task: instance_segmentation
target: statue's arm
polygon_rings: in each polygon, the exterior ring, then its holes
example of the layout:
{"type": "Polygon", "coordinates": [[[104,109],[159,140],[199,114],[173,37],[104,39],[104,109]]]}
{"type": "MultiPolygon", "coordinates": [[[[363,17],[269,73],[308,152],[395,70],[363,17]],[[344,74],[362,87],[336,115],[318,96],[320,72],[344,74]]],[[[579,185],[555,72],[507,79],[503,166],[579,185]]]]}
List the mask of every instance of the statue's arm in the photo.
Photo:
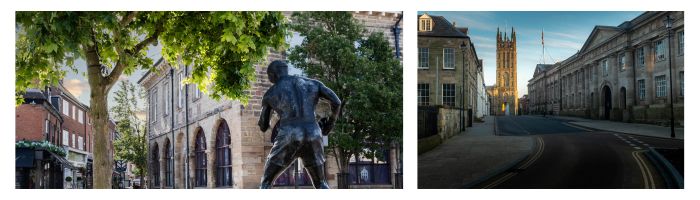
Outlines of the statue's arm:
{"type": "Polygon", "coordinates": [[[319,81],[320,87],[320,91],[321,97],[322,97],[330,101],[331,106],[332,114],[330,118],[327,123],[327,126],[322,128],[325,136],[326,135],[330,132],[339,116],[340,116],[341,106],[341,101],[336,94],[332,90],[321,83],[319,81]]]}
{"type": "Polygon", "coordinates": [[[271,115],[271,108],[268,103],[266,98],[263,98],[262,103],[262,109],[258,124],[260,128],[261,131],[264,132],[269,128],[270,119],[271,115]]]}

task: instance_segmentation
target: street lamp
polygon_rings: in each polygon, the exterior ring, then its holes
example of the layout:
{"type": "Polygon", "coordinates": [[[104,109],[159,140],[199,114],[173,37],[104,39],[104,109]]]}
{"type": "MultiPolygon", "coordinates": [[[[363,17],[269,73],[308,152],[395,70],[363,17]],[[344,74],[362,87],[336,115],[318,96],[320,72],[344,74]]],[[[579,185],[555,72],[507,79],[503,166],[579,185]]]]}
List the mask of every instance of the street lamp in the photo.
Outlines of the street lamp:
{"type": "Polygon", "coordinates": [[[668,49],[669,57],[668,55],[669,67],[668,65],[669,71],[670,93],[669,93],[671,101],[670,100],[671,110],[671,138],[675,138],[675,128],[674,111],[673,102],[674,104],[673,95],[673,82],[672,75],[673,77],[672,66],[672,60],[673,56],[670,54],[672,53],[671,48],[672,30],[673,20],[675,20],[669,16],[671,15],[667,15],[666,20],[667,35],[668,41],[668,49]]]}
{"type": "Polygon", "coordinates": [[[465,103],[466,103],[465,98],[465,91],[464,91],[466,86],[465,82],[465,78],[466,74],[465,73],[466,63],[465,58],[466,50],[467,46],[466,41],[463,41],[460,47],[463,56],[462,61],[463,66],[462,67],[462,83],[461,96],[462,107],[460,110],[460,114],[461,130],[464,131],[465,129],[464,115],[465,103]]]}

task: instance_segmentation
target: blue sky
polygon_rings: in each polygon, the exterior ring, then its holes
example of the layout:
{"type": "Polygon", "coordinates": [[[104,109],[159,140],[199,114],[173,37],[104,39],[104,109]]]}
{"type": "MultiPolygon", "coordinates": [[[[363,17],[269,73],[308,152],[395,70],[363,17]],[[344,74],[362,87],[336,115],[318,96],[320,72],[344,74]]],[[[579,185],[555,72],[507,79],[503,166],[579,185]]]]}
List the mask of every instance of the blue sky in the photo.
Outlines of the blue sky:
{"type": "MultiPolygon", "coordinates": [[[[596,25],[617,26],[623,22],[639,16],[642,12],[625,11],[621,12],[549,12],[447,12],[427,11],[428,14],[443,16],[451,22],[456,22],[458,27],[468,27],[470,37],[475,45],[479,58],[484,60],[484,78],[487,86],[495,83],[496,67],[495,59],[496,43],[496,30],[498,26],[510,36],[511,27],[514,27],[517,35],[518,66],[518,85],[519,95],[527,94],[527,81],[533,76],[535,65],[542,62],[542,55],[541,34],[544,30],[545,52],[545,61],[549,64],[566,59],[578,51],[596,25]]],[[[419,16],[427,12],[425,11],[418,11],[419,16]]]]}

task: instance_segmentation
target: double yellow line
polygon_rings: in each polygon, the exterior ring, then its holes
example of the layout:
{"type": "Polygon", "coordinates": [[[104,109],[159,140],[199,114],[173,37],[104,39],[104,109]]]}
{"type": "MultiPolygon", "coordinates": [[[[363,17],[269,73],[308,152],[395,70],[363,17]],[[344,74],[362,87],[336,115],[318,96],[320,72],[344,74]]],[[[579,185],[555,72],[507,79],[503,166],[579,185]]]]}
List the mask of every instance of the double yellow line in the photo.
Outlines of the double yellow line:
{"type": "MultiPolygon", "coordinates": [[[[518,167],[517,168],[517,169],[522,170],[526,169],[530,166],[537,160],[540,158],[543,153],[545,145],[545,144],[542,138],[538,136],[539,137],[536,137],[537,148],[538,148],[536,152],[533,156],[529,157],[527,161],[518,167]]],[[[487,185],[482,188],[484,189],[490,189],[508,180],[517,174],[516,172],[509,172],[507,173],[496,180],[487,185]]]]}
{"type": "Polygon", "coordinates": [[[651,172],[651,171],[646,163],[643,158],[643,155],[640,155],[645,151],[635,151],[631,153],[633,157],[639,166],[640,170],[642,174],[642,177],[644,181],[644,188],[647,189],[654,189],[656,188],[653,176],[651,172]]]}

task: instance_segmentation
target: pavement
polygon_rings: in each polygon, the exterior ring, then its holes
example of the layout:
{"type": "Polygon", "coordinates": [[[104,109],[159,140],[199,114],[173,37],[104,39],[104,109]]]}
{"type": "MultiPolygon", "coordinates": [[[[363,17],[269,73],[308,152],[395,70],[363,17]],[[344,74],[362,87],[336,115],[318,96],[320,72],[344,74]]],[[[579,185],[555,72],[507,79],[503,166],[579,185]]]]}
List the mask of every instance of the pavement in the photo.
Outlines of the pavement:
{"type": "MultiPolygon", "coordinates": [[[[566,120],[571,124],[582,127],[605,131],[624,133],[629,134],[663,138],[670,138],[670,127],[659,126],[655,125],[634,123],[617,122],[605,120],[594,120],[582,118],[575,117],[553,116],[548,115],[547,118],[552,118],[566,120]]],[[[684,128],[675,128],[676,135],[675,139],[684,139],[684,128]]]]}
{"type": "Polygon", "coordinates": [[[494,116],[485,116],[485,123],[473,123],[473,127],[468,128],[467,131],[456,135],[441,144],[441,145],[430,151],[419,155],[418,162],[418,188],[423,189],[435,189],[464,188],[471,185],[501,173],[528,157],[533,151],[535,142],[532,137],[512,136],[496,136],[494,132],[494,116]]]}

